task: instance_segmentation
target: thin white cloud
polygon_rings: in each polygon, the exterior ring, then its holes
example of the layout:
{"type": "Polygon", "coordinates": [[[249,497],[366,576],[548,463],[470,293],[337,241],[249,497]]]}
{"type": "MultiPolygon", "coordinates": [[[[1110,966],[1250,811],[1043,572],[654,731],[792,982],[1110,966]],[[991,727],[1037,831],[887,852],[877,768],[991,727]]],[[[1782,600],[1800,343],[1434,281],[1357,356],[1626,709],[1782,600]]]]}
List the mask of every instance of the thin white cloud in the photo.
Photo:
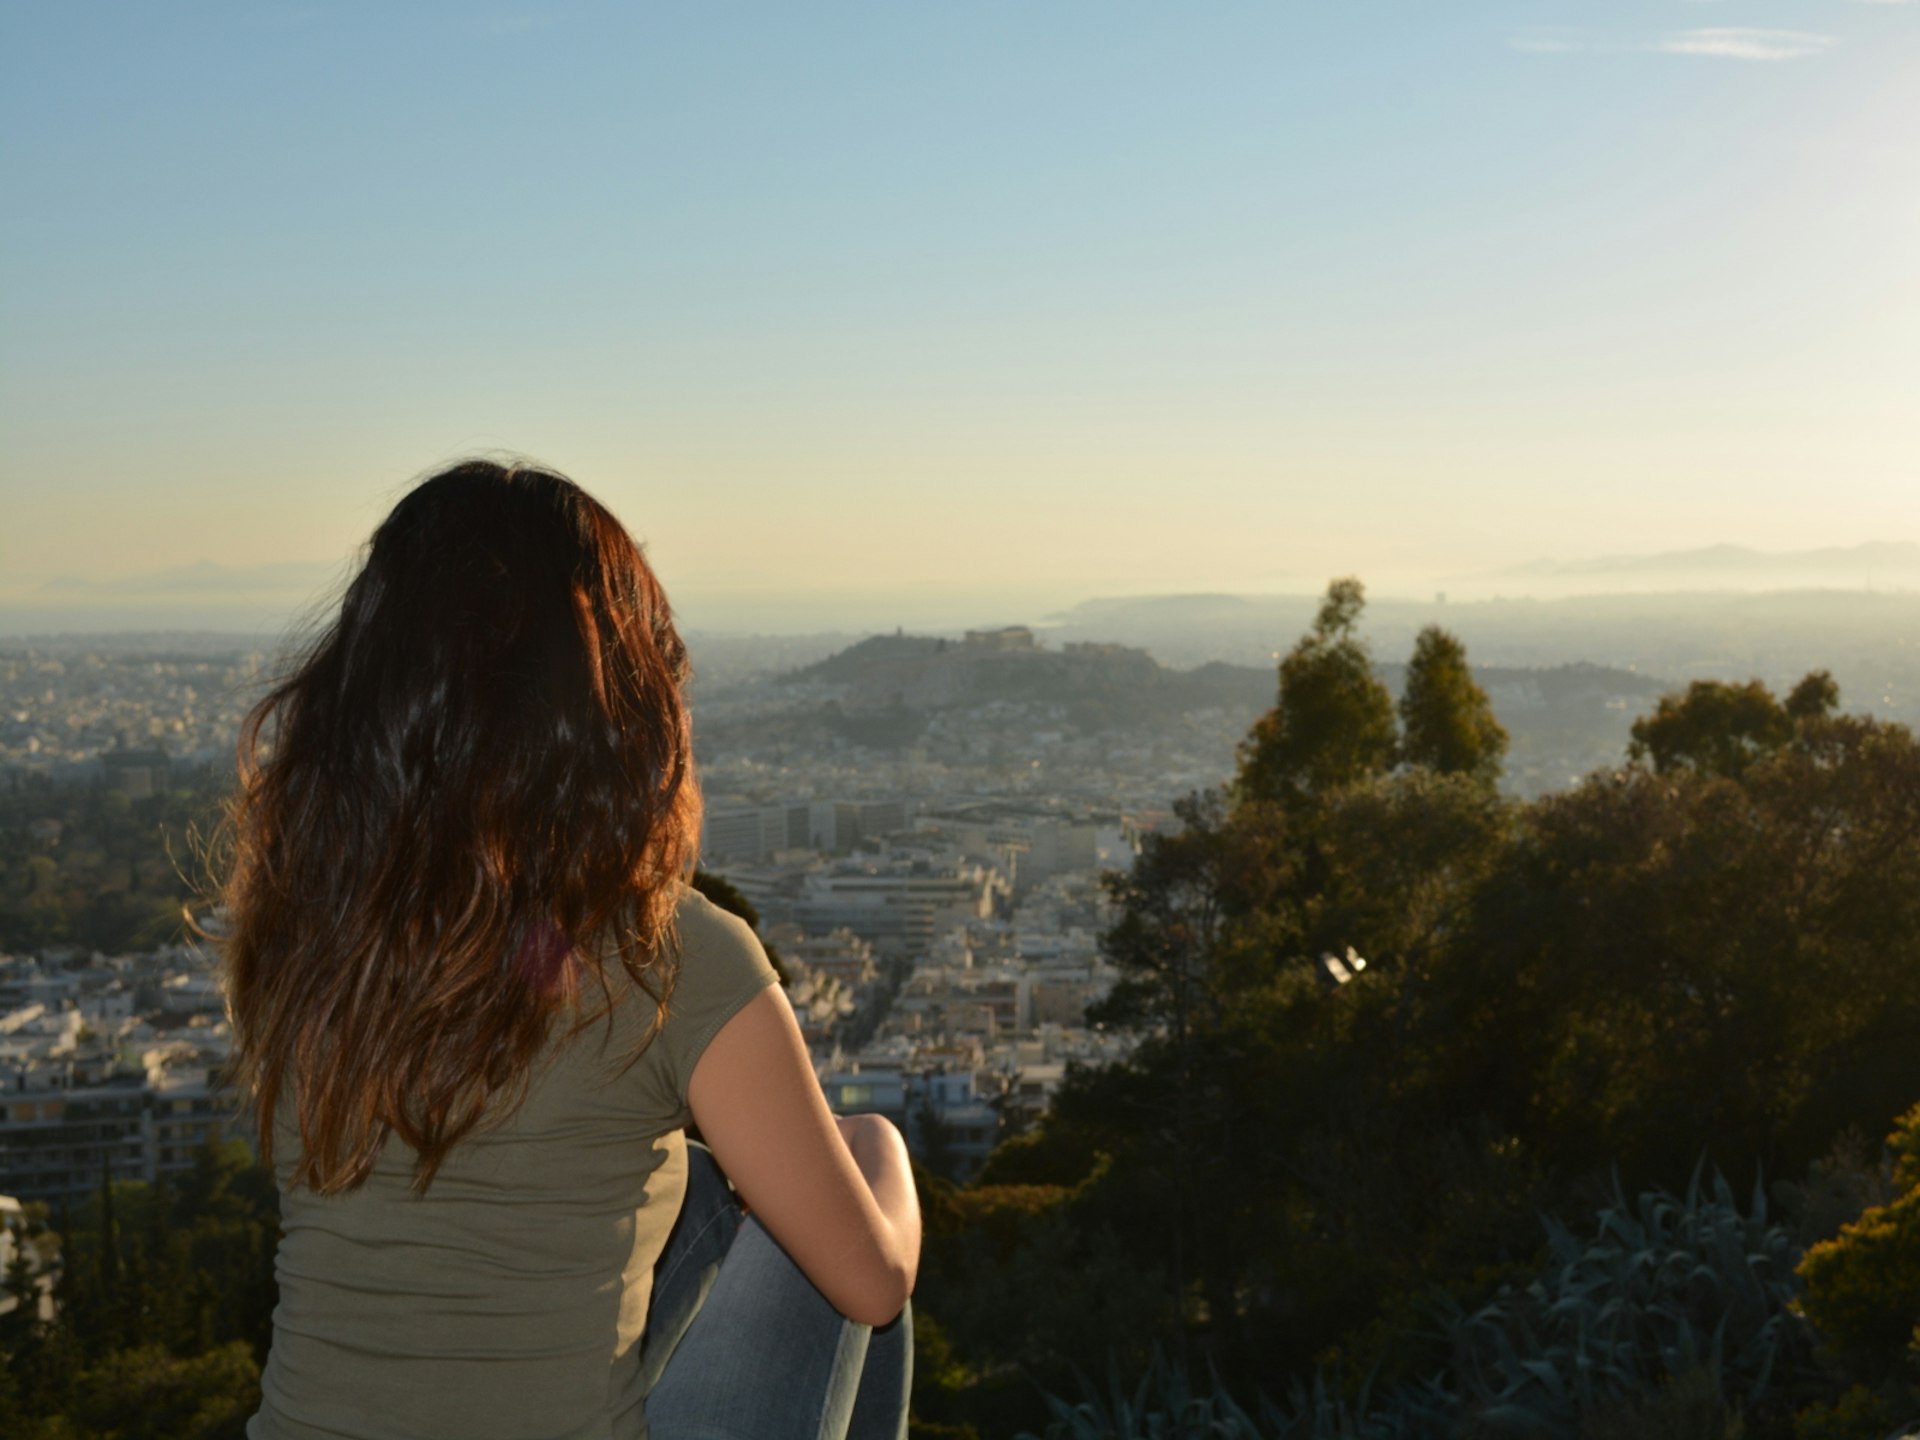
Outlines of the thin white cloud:
{"type": "Polygon", "coordinates": [[[1800,31],[1738,27],[1708,27],[1676,32],[1653,43],[1649,48],[1664,53],[1707,56],[1752,61],[1780,61],[1802,58],[1824,52],[1837,43],[1835,37],[1800,31]]]}

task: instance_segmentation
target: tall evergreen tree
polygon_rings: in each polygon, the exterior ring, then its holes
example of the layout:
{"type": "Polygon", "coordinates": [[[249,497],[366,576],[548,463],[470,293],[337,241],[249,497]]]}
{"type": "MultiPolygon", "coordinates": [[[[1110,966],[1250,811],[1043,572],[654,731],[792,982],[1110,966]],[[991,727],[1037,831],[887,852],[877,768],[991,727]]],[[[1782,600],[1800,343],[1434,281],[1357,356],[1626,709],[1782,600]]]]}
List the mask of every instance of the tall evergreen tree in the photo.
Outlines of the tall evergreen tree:
{"type": "Polygon", "coordinates": [[[103,1159],[100,1198],[99,1280],[104,1309],[114,1318],[114,1338],[119,1338],[122,1301],[120,1239],[115,1207],[114,1186],[110,1160],[103,1159]]]}
{"type": "Polygon", "coordinates": [[[28,1252],[23,1231],[16,1239],[4,1274],[3,1292],[15,1303],[0,1319],[0,1349],[11,1355],[22,1349],[31,1338],[37,1323],[40,1291],[38,1277],[28,1252]]]}
{"type": "Polygon", "coordinates": [[[1463,774],[1490,784],[1498,780],[1509,737],[1495,716],[1486,693],[1473,678],[1461,640],[1439,626],[1428,626],[1418,635],[1399,708],[1403,731],[1402,756],[1408,764],[1446,774],[1463,774]]]}
{"type": "Polygon", "coordinates": [[[1311,629],[1280,663],[1277,705],[1258,721],[1241,747],[1237,791],[1240,801],[1272,801],[1287,805],[1388,771],[1394,762],[1397,740],[1392,697],[1374,673],[1369,648],[1356,632],[1365,590],[1356,577],[1333,580],[1311,629]]]}

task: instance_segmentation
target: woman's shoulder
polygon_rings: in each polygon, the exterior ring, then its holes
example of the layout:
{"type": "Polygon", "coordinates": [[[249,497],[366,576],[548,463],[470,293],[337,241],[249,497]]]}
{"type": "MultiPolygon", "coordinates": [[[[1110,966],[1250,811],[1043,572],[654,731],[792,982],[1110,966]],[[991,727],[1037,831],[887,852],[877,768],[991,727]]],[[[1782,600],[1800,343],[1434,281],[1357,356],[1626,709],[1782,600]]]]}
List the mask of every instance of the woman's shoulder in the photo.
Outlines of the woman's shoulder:
{"type": "Polygon", "coordinates": [[[778,979],[754,930],[746,922],[689,888],[676,907],[677,967],[667,1001],[665,1022],[658,1038],[659,1056],[673,1076],[674,1093],[683,1099],[694,1066],[714,1034],[752,998],[778,979]]]}
{"type": "Polygon", "coordinates": [[[688,886],[676,907],[674,918],[676,973],[670,1010],[700,1009],[709,1004],[725,1004],[757,991],[776,977],[761,941],[747,922],[688,886]]]}
{"type": "Polygon", "coordinates": [[[765,950],[751,926],[739,916],[717,905],[691,886],[686,886],[674,911],[674,928],[684,965],[689,958],[720,955],[744,959],[757,958],[765,964],[765,950]]]}

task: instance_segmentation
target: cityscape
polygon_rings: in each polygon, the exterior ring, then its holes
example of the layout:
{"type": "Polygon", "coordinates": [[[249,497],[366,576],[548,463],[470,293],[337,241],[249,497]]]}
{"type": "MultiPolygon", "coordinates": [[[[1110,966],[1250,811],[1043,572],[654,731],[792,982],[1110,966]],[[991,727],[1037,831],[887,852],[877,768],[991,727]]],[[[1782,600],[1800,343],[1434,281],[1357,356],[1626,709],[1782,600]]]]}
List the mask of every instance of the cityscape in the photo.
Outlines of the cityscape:
{"type": "MultiPolygon", "coordinates": [[[[1566,626],[1587,652],[1542,649],[1537,616],[1511,607],[1366,599],[1356,580],[1334,580],[1304,634],[1263,641],[1279,671],[1248,663],[1250,611],[1297,622],[1298,602],[1140,601],[1103,633],[1082,616],[945,633],[691,636],[695,755],[705,806],[695,887],[750,921],[769,951],[831,1109],[887,1117],[905,1137],[931,1225],[919,1323],[979,1368],[931,1363],[913,1385],[914,1426],[932,1435],[1032,1434],[1033,1396],[1013,1356],[1042,1355],[1052,1387],[1094,1355],[1129,1353],[1166,1315],[1233,1354],[1182,1254],[1258,1274],[1291,1206],[1354,1216],[1348,1235],[1320,1220],[1285,1244],[1292,1304],[1340,1313],[1345,1287],[1311,1271],[1316,1253],[1360,1259],[1412,1204],[1437,1243],[1527,1266],[1523,1219],[1578,1203],[1600,1163],[1652,1179],[1703,1165],[1700,1136],[1753,1128],[1742,1106],[1787,1104],[1879,1117],[1907,1098],[1902,1014],[1920,1012],[1904,950],[1913,841],[1908,650],[1872,640],[1912,612],[1906,595],[1839,597],[1855,623],[1821,640],[1821,603],[1783,597],[1667,596],[1657,624],[1566,626]],[[1805,1056],[1765,1094],[1690,1083],[1630,1100],[1616,1128],[1604,1090],[1532,1120],[1560,1065],[1491,1081],[1540,1019],[1614,1050],[1595,1073],[1627,1087],[1719,1054],[1714,1015],[1748,998],[1767,1008],[1770,1054],[1805,1056]],[[1390,1147],[1395,1171],[1431,1177],[1451,1203],[1431,1213],[1325,1152],[1419,1099],[1419,1086],[1457,1087],[1430,1135],[1402,1133],[1390,1147]],[[1567,843],[1560,864],[1620,863],[1648,878],[1611,924],[1655,927],[1627,945],[1596,930],[1590,905],[1619,879],[1558,885],[1527,869],[1567,843]],[[1540,1171],[1463,1096],[1492,1084],[1537,1152],[1567,1155],[1565,1179],[1540,1171]],[[1820,1005],[1781,1003],[1805,979],[1776,950],[1834,945],[1855,965],[1819,980],[1820,1005]],[[1654,842],[1608,817],[1616,803],[1677,807],[1702,838],[1654,842]],[[1116,1227],[1173,1224],[1176,1242],[1143,1273],[1113,1263],[1116,1227]],[[1661,1055],[1636,1007],[1662,993],[1691,1038],[1661,1055]],[[1329,781],[1304,779],[1348,735],[1374,735],[1329,781]],[[1704,962],[1685,943],[1698,904],[1715,906],[1704,962]],[[1242,1166],[1256,1173],[1251,1205],[1216,1201],[1242,1166]],[[1534,979],[1490,987],[1511,943],[1534,979]],[[1824,643],[1839,670],[1782,678],[1824,643]],[[1235,1126],[1295,1137],[1279,1149],[1233,1142],[1235,1126]],[[1732,965],[1729,1000],[1702,989],[1701,975],[1732,965]],[[1328,1049],[1315,1030],[1374,1016],[1328,1049]],[[1591,986],[1530,1014],[1526,995],[1591,986]],[[1475,665],[1436,614],[1482,642],[1475,665]],[[1399,1093],[1410,1017],[1416,1089],[1399,1093]],[[1889,1056],[1854,1073],[1832,1054],[1889,1056]],[[1797,604],[1799,627],[1754,623],[1797,604]]],[[[286,661],[279,639],[179,632],[23,637],[0,646],[0,1310],[26,1382],[117,1435],[158,1381],[60,1380],[60,1345],[165,1344],[135,1353],[226,1436],[250,1413],[273,1320],[274,1193],[226,1073],[233,1056],[219,962],[220,819],[243,717],[286,661]]],[[[1904,1183],[1816,1115],[1775,1190],[1783,1219],[1740,1213],[1729,1190],[1639,1196],[1707,1227],[1662,1265],[1748,1267],[1729,1390],[1791,1376],[1748,1407],[1779,1435],[1847,1413],[1834,1387],[1882,1360],[1814,1361],[1809,1323],[1850,1334],[1830,1295],[1882,1261],[1851,1238],[1904,1183]],[[1727,1226],[1742,1228],[1743,1258],[1712,1249],[1727,1226]]],[[[1515,1393],[1551,1434],[1576,1433],[1550,1367],[1460,1318],[1445,1343],[1467,1369],[1378,1402],[1413,1434],[1452,1434],[1461,1415],[1515,1393]],[[1518,1367],[1497,1394],[1472,1377],[1487,1365],[1518,1367]]],[[[1541,1323],[1589,1325],[1594,1281],[1569,1273],[1529,1289],[1541,1323]]],[[[1656,1287],[1615,1344],[1638,1357],[1681,1302],[1656,1287]]],[[[1296,1391],[1271,1433],[1345,1436],[1296,1391]]],[[[1282,1328],[1238,1362],[1233,1385],[1267,1385],[1272,1344],[1303,1352],[1282,1328]]],[[[1479,1267],[1447,1281],[1456,1293],[1512,1298],[1479,1267]]],[[[1900,1413],[1892,1379],[1862,1411],[1870,1428],[1900,1413]]],[[[1634,1382],[1591,1401],[1602,1415],[1641,1405],[1634,1382]]],[[[1385,1336],[1386,1355],[1433,1343],[1416,1329],[1385,1336]]],[[[1717,1389],[1698,1403],[1715,1426],[1734,1413],[1717,1389]]],[[[1149,1368],[1164,1407],[1182,1404],[1174,1378],[1149,1368]]],[[[178,1416],[157,1434],[200,1434],[178,1416]]]]}
{"type": "MultiPolygon", "coordinates": [[[[1181,797],[1227,783],[1242,736],[1274,699],[1272,670],[1214,659],[1175,670],[1141,647],[1013,626],[948,635],[694,636],[696,747],[706,805],[700,867],[746,901],[780,964],[827,1096],[838,1109],[887,1113],[940,1172],[964,1181],[1002,1139],[1034,1124],[1071,1064],[1098,1065],[1124,1056],[1133,1040],[1084,1023],[1117,978],[1100,942],[1114,915],[1102,876],[1129,869],[1142,836],[1169,826],[1181,797]]],[[[228,1044],[214,945],[171,936],[167,943],[110,955],[70,941],[0,956],[0,1194],[48,1203],[96,1190],[104,1174],[152,1179],[186,1170],[200,1145],[250,1133],[218,1083],[228,1044]]],[[[192,898],[188,835],[152,833],[142,855],[109,859],[91,837],[26,797],[92,788],[135,803],[176,790],[201,796],[203,828],[231,771],[239,723],[277,662],[271,639],[188,634],[27,638],[0,643],[0,786],[24,807],[7,884],[30,897],[56,868],[102,891],[192,898]]],[[[1504,785],[1516,796],[1545,794],[1624,758],[1630,722],[1673,686],[1639,670],[1567,657],[1554,665],[1479,667],[1478,675],[1513,739],[1504,785]]],[[[1164,606],[1143,603],[1132,625],[1189,661],[1206,616],[1169,629],[1164,606]]],[[[1789,636],[1785,655],[1732,654],[1705,667],[1729,672],[1747,658],[1784,668],[1808,641],[1789,636]]],[[[1534,641],[1510,617],[1491,648],[1539,659],[1534,641]]],[[[1389,640],[1433,606],[1376,605],[1389,640]]],[[[1896,657],[1871,688],[1914,694],[1896,657]]],[[[1377,669],[1395,690],[1405,667],[1383,658],[1377,669]]],[[[1617,633],[1600,647],[1617,656],[1630,645],[1617,633]]]]}

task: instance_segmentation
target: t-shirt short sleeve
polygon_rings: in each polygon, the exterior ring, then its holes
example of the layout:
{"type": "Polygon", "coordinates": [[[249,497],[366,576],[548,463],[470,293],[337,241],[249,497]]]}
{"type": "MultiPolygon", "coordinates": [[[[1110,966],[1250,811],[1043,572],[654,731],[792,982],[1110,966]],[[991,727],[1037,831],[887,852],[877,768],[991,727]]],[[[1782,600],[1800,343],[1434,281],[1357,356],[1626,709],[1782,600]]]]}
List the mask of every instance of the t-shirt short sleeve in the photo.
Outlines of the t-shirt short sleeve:
{"type": "Polygon", "coordinates": [[[679,972],[668,1005],[668,1017],[657,1041],[665,1079],[676,1102],[684,1109],[692,1073],[709,1042],[746,1003],[768,986],[777,983],[777,976],[757,936],[743,920],[716,906],[696,892],[689,890],[675,912],[680,948],[679,972]]]}

